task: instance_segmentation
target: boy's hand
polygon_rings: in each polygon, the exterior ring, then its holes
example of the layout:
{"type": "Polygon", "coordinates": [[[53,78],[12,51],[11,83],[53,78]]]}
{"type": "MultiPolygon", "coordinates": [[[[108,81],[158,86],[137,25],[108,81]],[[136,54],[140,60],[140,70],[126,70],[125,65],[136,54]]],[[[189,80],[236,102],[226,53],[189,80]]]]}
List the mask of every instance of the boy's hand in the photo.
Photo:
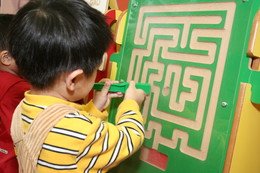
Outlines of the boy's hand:
{"type": "Polygon", "coordinates": [[[112,81],[108,79],[103,79],[99,82],[104,82],[105,84],[101,91],[95,91],[94,93],[93,102],[96,107],[101,111],[108,107],[109,103],[110,105],[110,99],[112,98],[116,98],[121,97],[124,95],[120,92],[109,92],[110,85],[117,82],[118,81],[112,81]]]}
{"type": "Polygon", "coordinates": [[[127,100],[125,99],[130,99],[134,100],[139,104],[137,105],[141,106],[143,102],[144,101],[146,96],[145,92],[141,89],[137,89],[135,86],[135,82],[134,81],[130,81],[129,84],[129,86],[127,90],[126,91],[124,99],[127,100]]]}

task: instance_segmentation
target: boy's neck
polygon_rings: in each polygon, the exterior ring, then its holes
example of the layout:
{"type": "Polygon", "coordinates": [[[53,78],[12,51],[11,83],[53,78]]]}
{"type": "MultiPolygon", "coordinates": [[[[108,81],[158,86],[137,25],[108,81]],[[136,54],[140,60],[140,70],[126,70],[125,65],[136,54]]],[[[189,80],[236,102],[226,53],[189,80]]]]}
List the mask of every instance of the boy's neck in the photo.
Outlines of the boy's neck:
{"type": "Polygon", "coordinates": [[[47,89],[43,90],[37,89],[33,87],[32,87],[29,93],[35,95],[39,95],[50,96],[65,100],[69,101],[61,94],[60,90],[56,91],[58,90],[54,89],[49,90],[47,89]]]}

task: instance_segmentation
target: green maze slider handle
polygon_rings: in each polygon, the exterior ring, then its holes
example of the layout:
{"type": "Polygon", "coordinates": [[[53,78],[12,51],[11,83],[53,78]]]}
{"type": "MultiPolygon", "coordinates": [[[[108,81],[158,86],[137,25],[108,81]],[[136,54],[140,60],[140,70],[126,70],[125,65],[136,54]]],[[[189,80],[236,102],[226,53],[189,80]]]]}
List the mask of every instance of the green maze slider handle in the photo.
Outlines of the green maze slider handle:
{"type": "MultiPolygon", "coordinates": [[[[110,86],[109,91],[112,92],[120,92],[125,93],[129,85],[129,83],[127,82],[122,82],[118,83],[115,83],[110,86]]],[[[146,83],[136,83],[136,85],[135,85],[137,89],[142,89],[147,95],[150,94],[151,90],[151,88],[150,84],[146,83]]],[[[103,88],[104,84],[104,82],[99,82],[101,83],[95,83],[93,87],[93,89],[99,91],[103,88]]]]}

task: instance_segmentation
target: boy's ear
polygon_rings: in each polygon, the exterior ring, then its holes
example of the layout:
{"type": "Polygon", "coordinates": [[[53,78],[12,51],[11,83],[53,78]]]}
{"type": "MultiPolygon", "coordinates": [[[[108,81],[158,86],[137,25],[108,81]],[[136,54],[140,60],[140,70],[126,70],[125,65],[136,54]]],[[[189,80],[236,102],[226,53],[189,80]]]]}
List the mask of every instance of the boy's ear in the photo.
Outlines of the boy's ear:
{"type": "Polygon", "coordinates": [[[8,51],[4,50],[5,51],[1,51],[0,54],[0,59],[1,63],[5,65],[6,66],[7,66],[11,65],[12,61],[12,59],[9,55],[8,51]]]}
{"type": "Polygon", "coordinates": [[[83,75],[83,70],[81,69],[77,69],[73,71],[68,73],[66,77],[66,82],[65,80],[66,84],[66,87],[71,91],[75,90],[75,88],[77,80],[76,81],[77,77],[79,77],[82,73],[83,75]]]}

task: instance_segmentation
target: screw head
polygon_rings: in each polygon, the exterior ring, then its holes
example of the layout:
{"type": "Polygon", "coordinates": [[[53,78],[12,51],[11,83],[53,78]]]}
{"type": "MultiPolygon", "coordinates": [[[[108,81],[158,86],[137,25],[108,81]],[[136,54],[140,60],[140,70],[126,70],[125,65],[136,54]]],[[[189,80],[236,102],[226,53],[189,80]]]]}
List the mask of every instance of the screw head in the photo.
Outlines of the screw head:
{"type": "Polygon", "coordinates": [[[223,102],[222,101],[221,106],[225,108],[226,106],[227,108],[228,104],[227,102],[223,102]]]}
{"type": "Polygon", "coordinates": [[[135,4],[134,2],[132,6],[135,8],[138,6],[138,2],[135,2],[135,4]]]}

